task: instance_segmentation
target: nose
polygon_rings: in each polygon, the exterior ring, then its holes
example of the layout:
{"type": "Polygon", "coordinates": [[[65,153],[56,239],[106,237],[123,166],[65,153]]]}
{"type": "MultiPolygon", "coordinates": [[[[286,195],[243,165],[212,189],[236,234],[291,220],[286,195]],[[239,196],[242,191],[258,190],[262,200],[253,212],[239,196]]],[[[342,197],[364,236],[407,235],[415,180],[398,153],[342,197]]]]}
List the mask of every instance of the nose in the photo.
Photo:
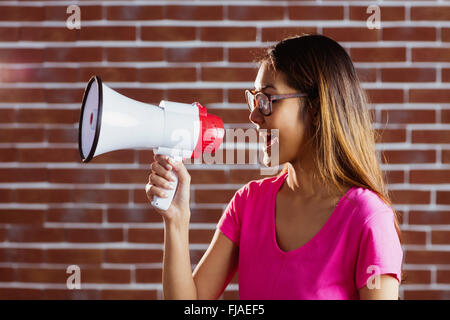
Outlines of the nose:
{"type": "Polygon", "coordinates": [[[259,108],[254,108],[253,111],[250,112],[249,119],[252,123],[260,126],[264,122],[264,118],[263,114],[259,111],[259,108]]]}

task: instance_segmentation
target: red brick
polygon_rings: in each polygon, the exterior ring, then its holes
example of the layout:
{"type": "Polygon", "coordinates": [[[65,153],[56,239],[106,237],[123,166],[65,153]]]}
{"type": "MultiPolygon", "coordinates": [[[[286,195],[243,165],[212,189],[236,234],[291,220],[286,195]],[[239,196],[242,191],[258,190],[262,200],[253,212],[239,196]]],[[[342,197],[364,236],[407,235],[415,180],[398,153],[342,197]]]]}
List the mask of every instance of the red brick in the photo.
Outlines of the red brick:
{"type": "Polygon", "coordinates": [[[39,249],[31,249],[9,248],[0,248],[0,262],[10,262],[33,263],[39,263],[43,262],[44,254],[43,250],[39,249]]]}
{"type": "Polygon", "coordinates": [[[408,250],[406,257],[405,263],[410,264],[449,264],[450,258],[450,251],[444,251],[430,250],[426,251],[422,250],[417,251],[415,250],[408,250]]]}
{"type": "Polygon", "coordinates": [[[110,152],[96,156],[89,162],[92,163],[96,163],[100,164],[101,163],[134,163],[135,161],[135,151],[133,150],[120,150],[118,151],[110,152]]]}
{"type": "Polygon", "coordinates": [[[360,81],[363,82],[375,82],[377,79],[377,71],[376,69],[368,68],[356,68],[355,70],[360,81]]]}
{"type": "Polygon", "coordinates": [[[105,251],[104,262],[111,263],[149,263],[162,262],[162,250],[152,249],[106,249],[105,251]]]}
{"type": "Polygon", "coordinates": [[[48,181],[52,183],[106,183],[106,170],[92,169],[88,170],[78,169],[49,169],[48,174],[48,181]]]}
{"type": "Polygon", "coordinates": [[[0,129],[0,143],[13,143],[36,142],[44,142],[44,129],[31,129],[25,128],[27,129],[15,128],[7,128],[3,129],[0,129]]]}
{"type": "Polygon", "coordinates": [[[73,201],[77,202],[90,203],[128,203],[129,199],[128,195],[129,191],[126,189],[122,190],[114,189],[101,189],[103,190],[95,189],[88,189],[84,188],[82,189],[78,189],[72,190],[73,197],[73,201]]]}
{"type": "Polygon", "coordinates": [[[150,26],[142,26],[141,29],[141,39],[145,41],[191,41],[196,40],[196,27],[185,27],[163,26],[156,26],[158,27],[150,26]]]}
{"type": "Polygon", "coordinates": [[[425,245],[426,243],[426,232],[420,231],[413,231],[405,230],[403,231],[402,232],[402,243],[406,245],[425,245]]]}
{"type": "Polygon", "coordinates": [[[138,72],[136,68],[107,67],[89,67],[87,68],[81,68],[80,71],[81,75],[81,79],[89,79],[91,76],[96,75],[100,77],[103,82],[137,82],[137,72],[138,72]]]}
{"type": "Polygon", "coordinates": [[[428,191],[410,190],[391,190],[391,192],[392,202],[396,204],[429,204],[430,202],[430,192],[428,191]]]}
{"type": "Polygon", "coordinates": [[[157,300],[157,294],[156,290],[101,290],[101,299],[106,300],[157,300]]]}
{"type": "Polygon", "coordinates": [[[441,184],[448,183],[449,180],[450,182],[450,170],[410,170],[410,183],[429,184],[441,184]]]}
{"type": "MultiPolygon", "coordinates": [[[[403,6],[399,7],[387,6],[380,6],[381,17],[382,21],[400,21],[405,19],[405,9],[403,6]]],[[[366,21],[374,13],[367,13],[367,6],[355,6],[351,5],[349,9],[349,19],[351,20],[366,21]]]]}
{"type": "Polygon", "coordinates": [[[432,244],[450,244],[450,231],[440,230],[433,230],[431,233],[432,244]]]}
{"type": "Polygon", "coordinates": [[[42,124],[46,123],[57,124],[78,124],[79,120],[80,111],[72,109],[24,109],[20,108],[22,109],[17,110],[17,121],[25,123],[38,123],[42,124]]]}
{"type": "Polygon", "coordinates": [[[448,130],[413,130],[412,133],[412,143],[449,143],[450,141],[450,131],[448,130]]]}
{"type": "Polygon", "coordinates": [[[81,161],[78,149],[59,148],[57,149],[53,148],[49,149],[43,148],[37,149],[17,149],[17,160],[21,162],[79,162],[81,161]]]}
{"type": "Polygon", "coordinates": [[[44,50],[40,48],[0,48],[0,60],[3,63],[40,63],[44,61],[44,50]]]}
{"type": "Polygon", "coordinates": [[[410,89],[409,94],[409,101],[415,103],[427,102],[436,103],[446,103],[450,102],[450,94],[449,90],[445,89],[410,89]]]}
{"type": "Polygon", "coordinates": [[[395,27],[383,28],[382,31],[383,35],[382,40],[389,41],[436,41],[436,28],[432,27],[413,27],[407,26],[409,27],[395,27]]]}
{"type": "Polygon", "coordinates": [[[8,241],[13,242],[63,242],[65,239],[64,230],[60,229],[48,228],[24,227],[14,227],[8,229],[7,234],[8,241]]]}
{"type": "Polygon", "coordinates": [[[330,28],[326,27],[323,30],[322,34],[333,39],[334,40],[339,42],[343,41],[343,42],[347,41],[351,42],[364,41],[364,42],[371,41],[378,41],[381,39],[380,30],[376,29],[369,29],[365,27],[361,28],[355,27],[330,28]]]}
{"type": "Polygon", "coordinates": [[[72,202],[72,190],[56,189],[16,189],[16,198],[17,202],[28,203],[55,203],[72,202]]]}
{"type": "Polygon", "coordinates": [[[405,271],[406,275],[404,279],[402,279],[402,284],[427,284],[431,283],[431,272],[428,270],[409,270],[405,271]]]}
{"type": "Polygon", "coordinates": [[[432,82],[436,81],[436,70],[431,68],[383,68],[381,71],[381,80],[384,82],[432,82]]]}
{"type": "Polygon", "coordinates": [[[124,241],[123,229],[88,229],[82,228],[84,229],[66,229],[66,241],[70,242],[79,243],[99,243],[120,242],[124,241]]]}
{"type": "Polygon", "coordinates": [[[164,7],[160,6],[148,6],[139,5],[135,6],[106,6],[106,16],[107,20],[153,20],[164,19],[164,7]]]}
{"type": "Polygon", "coordinates": [[[19,28],[13,27],[0,27],[0,39],[2,39],[2,41],[19,41],[19,28]]]}
{"type": "Polygon", "coordinates": [[[0,151],[0,161],[3,162],[13,162],[17,161],[18,157],[18,149],[14,148],[1,148],[0,151]]]}
{"type": "Polygon", "coordinates": [[[317,27],[262,27],[262,41],[279,41],[286,38],[299,35],[306,34],[313,34],[317,32],[317,27]]]}
{"type": "Polygon", "coordinates": [[[436,6],[430,7],[420,6],[412,6],[410,16],[412,20],[423,20],[428,21],[439,20],[446,21],[450,20],[450,6],[436,6]]]}
{"type": "Polygon", "coordinates": [[[401,110],[382,110],[381,115],[381,122],[390,124],[395,123],[402,123],[406,124],[417,123],[435,123],[436,118],[436,114],[435,110],[417,110],[415,109],[411,110],[407,110],[403,109],[401,110]]]}
{"type": "Polygon", "coordinates": [[[439,205],[449,205],[450,203],[450,192],[446,191],[438,191],[440,190],[436,191],[436,204],[439,205]]]}
{"type": "Polygon", "coordinates": [[[88,62],[103,61],[103,51],[102,47],[77,47],[67,48],[53,47],[45,48],[45,61],[52,62],[88,62]]]}
{"type": "Polygon", "coordinates": [[[194,198],[196,203],[222,203],[224,204],[229,202],[237,190],[218,189],[208,190],[197,189],[194,193],[195,194],[194,198]]]}
{"type": "Polygon", "coordinates": [[[211,103],[223,102],[223,94],[222,89],[169,89],[167,95],[169,101],[174,101],[187,103],[198,102],[204,105],[211,103]]]}
{"type": "Polygon", "coordinates": [[[164,230],[160,229],[134,229],[130,228],[128,231],[128,242],[133,243],[163,243],[164,241],[164,230]]]}
{"type": "Polygon", "coordinates": [[[222,20],[223,16],[223,6],[208,6],[204,5],[198,6],[188,6],[170,5],[166,7],[166,18],[174,20],[191,20],[195,21],[210,20],[222,20]]]}
{"type": "Polygon", "coordinates": [[[379,143],[384,143],[401,142],[405,142],[406,140],[406,130],[404,129],[384,129],[378,133],[380,133],[380,140],[376,142],[379,143]]]}
{"type": "Polygon", "coordinates": [[[43,294],[43,291],[39,289],[14,288],[13,288],[0,288],[0,299],[5,300],[35,300],[42,299],[43,294]]]}
{"type": "Polygon", "coordinates": [[[12,109],[0,109],[0,123],[7,123],[16,122],[16,110],[12,109]]]}
{"type": "Polygon", "coordinates": [[[351,48],[350,51],[352,60],[355,62],[385,62],[406,61],[406,48],[351,48]]]}
{"type": "Polygon", "coordinates": [[[400,103],[404,102],[403,99],[403,90],[399,89],[367,89],[365,90],[369,98],[370,103],[400,103]]]}
{"type": "Polygon", "coordinates": [[[252,27],[200,27],[200,40],[205,41],[256,41],[256,28],[252,27]]]}
{"type": "Polygon", "coordinates": [[[188,67],[184,68],[181,67],[177,68],[140,68],[139,73],[138,80],[141,82],[154,82],[158,83],[165,82],[194,82],[197,80],[197,76],[196,69],[188,67]]]}
{"type": "Polygon", "coordinates": [[[50,300],[97,300],[101,299],[101,290],[88,290],[78,289],[74,290],[62,289],[45,289],[41,295],[41,299],[50,300]]]}
{"type": "Polygon", "coordinates": [[[437,283],[441,283],[450,284],[450,270],[437,270],[437,274],[436,272],[437,278],[437,283]]]}
{"type": "Polygon", "coordinates": [[[136,282],[139,283],[161,283],[162,281],[162,271],[163,270],[159,269],[136,268],[136,282]]]}
{"type": "Polygon", "coordinates": [[[90,40],[113,41],[129,41],[136,40],[136,27],[120,26],[95,26],[85,27],[85,26],[80,29],[76,31],[77,33],[78,40],[90,41],[90,40]]]}
{"type": "MultiPolygon", "coordinates": [[[[107,208],[107,218],[108,222],[115,223],[143,223],[162,222],[162,217],[155,211],[151,207],[149,203],[148,208],[142,209],[127,208],[121,209],[117,209],[107,208]]],[[[143,188],[141,193],[145,193],[144,188],[143,188]]]]}
{"type": "Polygon", "coordinates": [[[0,170],[0,182],[47,182],[48,178],[47,169],[45,168],[4,168],[0,170]]]}
{"type": "Polygon", "coordinates": [[[429,48],[420,47],[418,48],[412,48],[412,61],[415,62],[449,62],[450,60],[450,48],[437,48],[433,47],[429,48]]]}
{"type": "Polygon", "coordinates": [[[12,102],[34,103],[45,102],[45,93],[44,89],[22,88],[10,88],[6,89],[0,89],[0,101],[4,103],[12,102]]]}
{"type": "Polygon", "coordinates": [[[423,211],[411,210],[409,213],[409,224],[417,225],[424,224],[428,224],[432,225],[437,224],[450,224],[450,211],[443,211],[437,210],[423,211]]]}
{"type": "Polygon", "coordinates": [[[431,150],[414,150],[408,149],[410,150],[386,150],[382,152],[387,157],[387,163],[434,163],[436,160],[436,156],[435,151],[431,150]]]}
{"type": "MultiPolygon", "coordinates": [[[[232,109],[234,110],[226,109],[215,109],[211,108],[211,113],[220,117],[223,121],[223,122],[227,124],[232,123],[249,123],[249,114],[250,116],[249,110],[241,109],[232,109]]],[[[244,99],[246,98],[241,98],[244,99]]]]}
{"type": "Polygon", "coordinates": [[[240,5],[238,6],[232,5],[234,6],[228,6],[228,20],[264,20],[266,21],[271,20],[284,20],[284,15],[285,9],[280,6],[244,6],[240,5]]]}
{"type": "Polygon", "coordinates": [[[165,55],[168,62],[202,62],[223,61],[223,48],[215,48],[209,47],[207,48],[165,48],[166,52],[165,55]]]}
{"type": "Polygon", "coordinates": [[[50,263],[63,263],[79,265],[82,264],[98,264],[102,263],[103,252],[99,249],[72,249],[66,248],[64,249],[47,249],[45,253],[45,262],[50,263]]]}
{"type": "MultiPolygon", "coordinates": [[[[66,12],[67,6],[56,6],[44,5],[45,15],[45,21],[66,21],[70,15],[66,12]]],[[[103,16],[102,13],[103,9],[102,6],[92,6],[83,4],[80,8],[81,10],[81,20],[83,21],[102,20],[103,16]]],[[[69,30],[72,31],[74,30],[69,30]]]]}
{"type": "Polygon", "coordinates": [[[29,27],[24,27],[26,26],[20,28],[20,41],[28,41],[39,42],[37,41],[46,42],[51,42],[56,41],[60,42],[69,41],[77,41],[77,33],[67,29],[66,27],[35,27],[37,26],[29,27]]]}
{"type": "Polygon", "coordinates": [[[79,81],[79,70],[74,68],[45,68],[39,67],[41,68],[5,69],[1,76],[1,81],[6,82],[75,82],[79,81]]]}
{"type": "Polygon", "coordinates": [[[315,5],[313,6],[289,6],[288,11],[289,9],[289,19],[292,20],[342,20],[344,17],[344,8],[341,6],[319,6],[315,5]]]}
{"type": "Polygon", "coordinates": [[[228,68],[216,67],[203,67],[201,70],[201,80],[204,81],[215,81],[213,82],[219,81],[226,82],[249,81],[253,81],[256,77],[258,69],[254,68],[234,68],[226,67],[228,68]]]}
{"type": "Polygon", "coordinates": [[[102,223],[103,219],[102,217],[103,215],[101,209],[96,209],[74,208],[49,208],[46,213],[46,222],[60,222],[64,223],[68,222],[81,223],[102,223]]]}
{"type": "Polygon", "coordinates": [[[0,20],[3,21],[44,21],[44,8],[37,6],[2,6],[0,12],[0,20]]]}
{"type": "Polygon", "coordinates": [[[266,50],[265,48],[254,47],[252,48],[228,48],[228,61],[231,62],[251,62],[259,60],[259,59],[263,54],[266,50]]]}
{"type": "Polygon", "coordinates": [[[46,137],[47,135],[48,142],[62,143],[66,143],[68,142],[73,143],[77,143],[78,139],[78,128],[70,128],[66,129],[49,129],[45,130],[47,131],[46,137]]]}
{"type": "Polygon", "coordinates": [[[441,40],[445,42],[449,42],[450,40],[450,28],[441,28],[441,40]]]}
{"type": "Polygon", "coordinates": [[[28,209],[0,209],[0,223],[7,224],[33,224],[38,225],[44,223],[44,218],[45,212],[44,210],[28,209]]]}
{"type": "Polygon", "coordinates": [[[118,62],[135,61],[160,61],[164,59],[164,53],[163,48],[153,47],[133,47],[129,48],[125,47],[119,47],[115,48],[111,47],[109,48],[105,48],[105,60],[110,61],[118,62]]]}

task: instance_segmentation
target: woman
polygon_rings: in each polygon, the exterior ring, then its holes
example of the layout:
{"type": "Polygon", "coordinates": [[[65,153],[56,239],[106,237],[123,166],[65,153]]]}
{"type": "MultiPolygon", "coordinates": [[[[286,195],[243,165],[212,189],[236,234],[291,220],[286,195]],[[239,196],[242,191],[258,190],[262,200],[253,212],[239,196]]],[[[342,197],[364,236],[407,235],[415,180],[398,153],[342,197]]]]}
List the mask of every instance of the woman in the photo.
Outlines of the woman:
{"type": "Polygon", "coordinates": [[[285,163],[283,171],[276,176],[251,181],[237,191],[228,205],[219,222],[212,242],[191,275],[188,238],[190,177],[183,163],[168,163],[164,157],[155,157],[146,191],[150,201],[154,195],[163,196],[164,188],[169,188],[171,169],[179,176],[179,187],[169,210],[161,213],[165,224],[165,239],[163,269],[163,283],[164,299],[214,299],[219,297],[238,269],[240,299],[398,299],[401,276],[402,251],[397,215],[391,204],[375,151],[375,136],[364,92],[361,88],[351,60],[344,49],[336,42],[322,35],[304,35],[283,40],[268,50],[266,55],[262,57],[254,89],[245,92],[250,111],[249,119],[260,130],[278,129],[279,140],[269,138],[264,151],[268,160],[274,142],[279,144],[279,163],[285,163]]]}

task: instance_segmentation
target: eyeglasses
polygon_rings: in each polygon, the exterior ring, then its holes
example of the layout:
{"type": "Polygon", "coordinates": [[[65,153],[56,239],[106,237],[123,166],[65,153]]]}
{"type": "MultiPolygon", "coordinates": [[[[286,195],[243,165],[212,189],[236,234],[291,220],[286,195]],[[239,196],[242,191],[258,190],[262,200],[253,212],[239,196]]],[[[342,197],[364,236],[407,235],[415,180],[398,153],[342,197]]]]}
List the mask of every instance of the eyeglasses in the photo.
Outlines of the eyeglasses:
{"type": "Polygon", "coordinates": [[[286,99],[290,98],[306,96],[308,95],[305,93],[279,94],[281,95],[267,95],[261,92],[257,92],[254,90],[245,90],[245,94],[248,106],[251,113],[255,107],[258,107],[262,114],[266,116],[271,115],[272,111],[272,102],[276,100],[286,99]]]}

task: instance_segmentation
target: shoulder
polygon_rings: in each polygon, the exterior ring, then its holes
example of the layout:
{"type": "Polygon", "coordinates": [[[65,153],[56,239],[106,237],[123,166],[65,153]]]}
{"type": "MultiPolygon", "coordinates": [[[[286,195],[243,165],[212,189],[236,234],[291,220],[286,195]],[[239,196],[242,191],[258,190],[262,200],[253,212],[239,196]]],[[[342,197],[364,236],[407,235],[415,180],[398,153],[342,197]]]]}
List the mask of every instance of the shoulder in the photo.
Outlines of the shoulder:
{"type": "Polygon", "coordinates": [[[353,213],[353,219],[357,221],[359,225],[365,225],[370,222],[385,221],[392,221],[394,216],[392,208],[381,199],[376,192],[366,188],[354,186],[349,193],[347,197],[349,201],[348,204],[350,206],[353,213]]]}
{"type": "Polygon", "coordinates": [[[240,187],[235,193],[233,198],[237,198],[240,199],[245,198],[245,200],[250,200],[258,197],[263,196],[268,193],[272,192],[281,181],[280,179],[285,179],[285,173],[278,173],[277,175],[269,176],[263,178],[257,179],[252,180],[240,187]]]}

